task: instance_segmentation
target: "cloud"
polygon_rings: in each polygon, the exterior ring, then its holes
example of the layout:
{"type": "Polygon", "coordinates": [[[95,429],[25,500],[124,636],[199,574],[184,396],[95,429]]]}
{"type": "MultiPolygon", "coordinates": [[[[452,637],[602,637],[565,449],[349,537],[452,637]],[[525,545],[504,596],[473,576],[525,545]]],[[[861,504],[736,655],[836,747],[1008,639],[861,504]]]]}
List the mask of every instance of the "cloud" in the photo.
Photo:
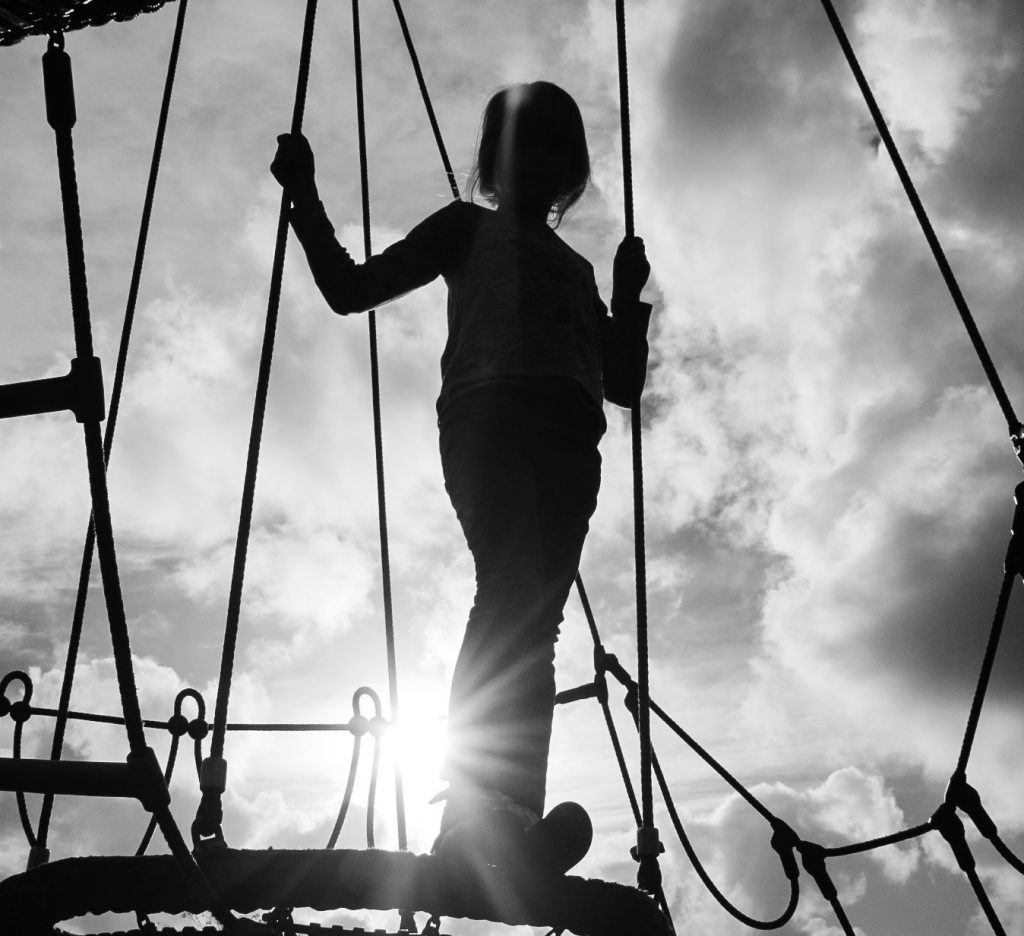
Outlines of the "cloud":
{"type": "MultiPolygon", "coordinates": [[[[653,363],[645,409],[648,581],[655,697],[786,815],[823,840],[859,837],[925,818],[937,804],[958,749],[999,577],[1015,473],[1000,417],[822,13],[814,4],[641,0],[628,6],[636,219],[654,266],[653,363]]],[[[276,3],[245,14],[214,3],[190,13],[111,474],[115,529],[146,706],[159,712],[185,681],[213,696],[280,192],[266,174],[275,136],[289,124],[300,21],[276,3]]],[[[325,309],[291,241],[261,457],[232,719],[346,719],[353,686],[385,683],[365,317],[338,320],[325,309]]],[[[863,1],[839,7],[1013,399],[1021,385],[1019,165],[1022,21],[1017,2],[863,1]]],[[[504,80],[550,76],[577,95],[589,127],[596,185],[562,231],[594,263],[603,287],[622,224],[613,8],[599,1],[407,11],[458,175],[465,178],[485,97],[504,80]]],[[[443,694],[472,594],[472,566],[440,481],[432,410],[445,325],[440,284],[381,310],[379,325],[394,601],[407,705],[443,694]]],[[[80,107],[78,144],[97,346],[111,374],[170,22],[167,12],[72,36],[80,107]]],[[[0,640],[5,664],[36,668],[54,693],[88,507],[79,429],[63,416],[4,422],[0,487],[4,577],[0,640]]],[[[26,43],[3,53],[4,202],[0,229],[8,339],[0,345],[5,381],[65,372],[72,350],[50,132],[39,113],[38,49],[26,43]]],[[[448,199],[446,186],[390,10],[367,9],[364,24],[375,245],[383,246],[448,199]]],[[[239,733],[230,737],[232,841],[261,843],[260,816],[276,835],[314,844],[330,820],[346,758],[339,738],[269,740],[239,733]]],[[[834,864],[862,932],[932,932],[974,913],[968,892],[947,884],[948,848],[930,835],[920,844],[834,864]]],[[[348,11],[321,9],[306,118],[325,202],[346,244],[360,244],[348,11]]],[[[603,445],[604,487],[583,562],[606,646],[634,666],[629,426],[616,412],[603,445]]],[[[760,824],[673,748],[664,755],[703,851],[743,905],[776,908],[784,886],[760,824]]],[[[616,778],[590,779],[608,752],[594,708],[558,713],[552,793],[585,799],[603,829],[591,866],[614,879],[633,880],[630,819],[616,778]]],[[[1009,837],[1019,827],[1019,628],[1006,629],[969,772],[1009,837]]],[[[740,932],[671,854],[667,879],[685,931],[740,932]]],[[[119,848],[120,812],[68,804],[59,848],[119,848]]],[[[87,630],[82,703],[116,708],[104,629],[87,630]]],[[[589,636],[573,602],[559,644],[559,688],[589,678],[589,636]]],[[[809,894],[789,931],[822,935],[836,930],[829,908],[809,894]]],[[[986,857],[983,873],[1011,923],[1021,896],[986,857]]],[[[76,749],[121,756],[122,732],[75,734],[76,749]]],[[[194,806],[194,778],[187,762],[173,785],[183,816],[194,806]]],[[[412,822],[425,843],[436,817],[424,808],[412,822]]]]}

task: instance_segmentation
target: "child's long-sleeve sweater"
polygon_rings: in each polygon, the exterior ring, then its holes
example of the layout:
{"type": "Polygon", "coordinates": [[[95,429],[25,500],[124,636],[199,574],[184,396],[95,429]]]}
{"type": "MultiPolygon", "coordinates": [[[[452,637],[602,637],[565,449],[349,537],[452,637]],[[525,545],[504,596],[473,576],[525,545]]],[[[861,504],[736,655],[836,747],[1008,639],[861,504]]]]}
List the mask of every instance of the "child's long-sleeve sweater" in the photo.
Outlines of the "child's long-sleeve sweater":
{"type": "Polygon", "coordinates": [[[646,327],[651,306],[635,300],[628,309],[614,303],[611,317],[597,291],[592,264],[573,250],[546,224],[521,221],[471,203],[455,200],[417,225],[406,237],[359,265],[334,238],[334,231],[319,202],[295,207],[291,221],[307,256],[315,280],[331,308],[342,315],[374,308],[443,276],[448,286],[448,340],[441,358],[442,387],[438,402],[439,416],[453,400],[476,388],[495,383],[518,384],[569,383],[579,387],[598,410],[604,398],[623,406],[631,405],[636,379],[642,387],[647,359],[646,327]]]}

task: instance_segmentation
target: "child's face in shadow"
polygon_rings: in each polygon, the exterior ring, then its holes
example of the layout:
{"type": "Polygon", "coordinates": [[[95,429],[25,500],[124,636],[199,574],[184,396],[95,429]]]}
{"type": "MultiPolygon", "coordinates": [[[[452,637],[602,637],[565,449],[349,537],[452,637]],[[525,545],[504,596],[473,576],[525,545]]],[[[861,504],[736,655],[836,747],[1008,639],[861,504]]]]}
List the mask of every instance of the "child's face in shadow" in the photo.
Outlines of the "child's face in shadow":
{"type": "Polygon", "coordinates": [[[495,181],[500,200],[524,207],[549,209],[559,195],[560,183],[567,171],[567,156],[556,132],[552,133],[543,116],[527,105],[513,110],[503,128],[495,166],[495,181]]]}

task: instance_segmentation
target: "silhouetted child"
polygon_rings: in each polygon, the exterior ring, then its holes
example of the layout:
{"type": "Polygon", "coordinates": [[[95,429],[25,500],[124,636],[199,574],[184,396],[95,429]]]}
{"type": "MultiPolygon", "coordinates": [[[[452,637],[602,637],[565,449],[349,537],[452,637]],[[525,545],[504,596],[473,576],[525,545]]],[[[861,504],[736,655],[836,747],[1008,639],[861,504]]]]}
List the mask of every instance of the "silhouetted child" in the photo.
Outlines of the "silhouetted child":
{"type": "Polygon", "coordinates": [[[553,229],[590,182],[590,163],[582,118],[574,99],[552,83],[536,82],[499,90],[486,105],[469,195],[478,190],[496,209],[455,200],[416,226],[404,239],[358,265],[338,243],[317,193],[312,152],[303,136],[281,135],[272,171],[293,200],[291,220],[317,284],[330,307],[340,315],[368,310],[443,276],[448,287],[448,341],[441,357],[442,384],[437,407],[444,481],[476,564],[476,593],[451,688],[445,778],[450,784],[435,853],[496,864],[526,861],[563,873],[585,855],[593,833],[586,813],[577,804],[560,804],[541,822],[555,693],[554,652],[564,606],[576,573],[600,483],[599,442],[606,428],[602,400],[628,407],[644,382],[650,307],[638,299],[650,273],[641,239],[625,238],[615,256],[611,316],[598,294],[592,265],[563,242],[553,229]]]}

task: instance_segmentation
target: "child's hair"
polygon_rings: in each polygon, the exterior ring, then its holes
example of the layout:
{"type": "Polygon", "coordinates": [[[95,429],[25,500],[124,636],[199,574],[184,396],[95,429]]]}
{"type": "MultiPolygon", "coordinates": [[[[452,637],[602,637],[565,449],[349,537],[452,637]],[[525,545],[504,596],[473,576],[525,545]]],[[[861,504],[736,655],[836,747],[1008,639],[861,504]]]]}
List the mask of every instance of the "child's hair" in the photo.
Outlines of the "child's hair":
{"type": "Polygon", "coordinates": [[[483,115],[476,161],[469,180],[470,199],[477,190],[492,204],[496,204],[499,196],[495,178],[498,156],[504,131],[527,118],[535,131],[540,131],[566,157],[562,177],[556,180],[558,193],[552,207],[555,228],[559,225],[566,212],[583,194],[590,180],[590,161],[583,121],[578,105],[566,91],[551,82],[537,81],[511,85],[496,92],[487,103],[483,115]]]}

